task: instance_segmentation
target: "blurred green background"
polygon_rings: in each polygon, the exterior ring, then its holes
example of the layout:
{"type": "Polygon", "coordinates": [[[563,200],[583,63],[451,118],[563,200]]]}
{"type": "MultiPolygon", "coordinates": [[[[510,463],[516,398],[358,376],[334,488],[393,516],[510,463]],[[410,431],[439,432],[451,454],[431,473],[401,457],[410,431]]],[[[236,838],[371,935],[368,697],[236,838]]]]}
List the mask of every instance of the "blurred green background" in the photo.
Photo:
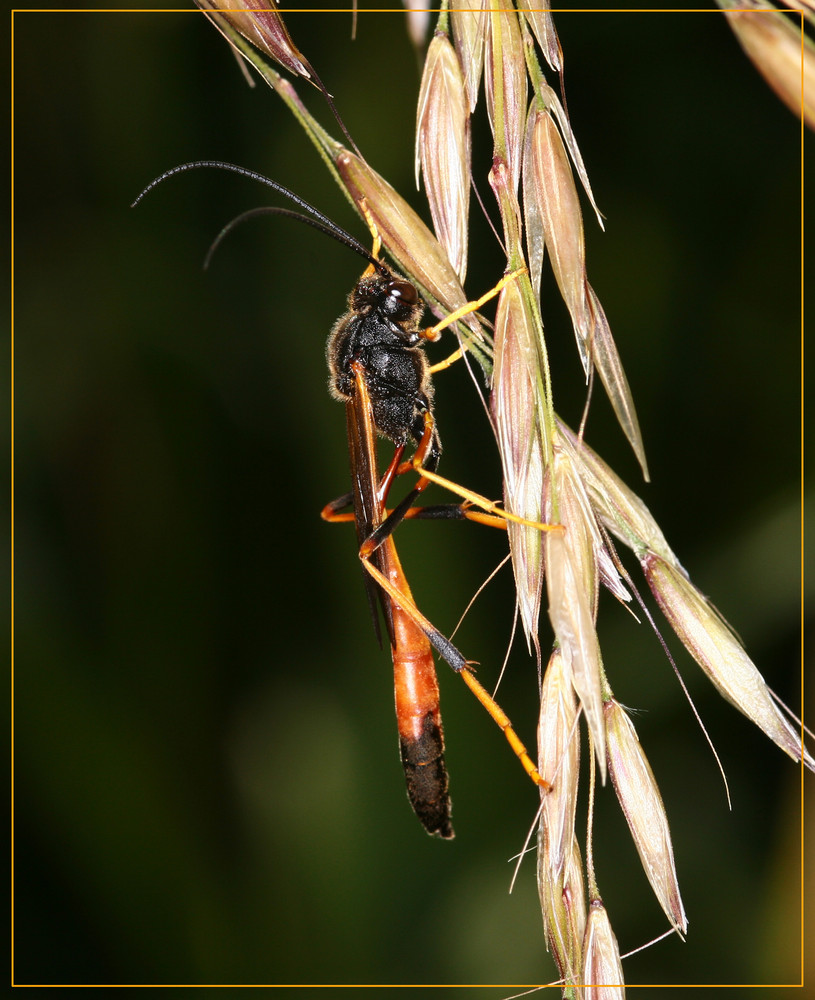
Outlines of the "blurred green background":
{"type": "MultiPolygon", "coordinates": [[[[457,839],[447,844],[426,837],[407,806],[395,737],[389,655],[375,646],[350,529],[322,524],[320,507],[348,487],[343,411],[325,392],[324,342],[362,263],[313,231],[273,218],[246,225],[228,239],[205,274],[201,261],[219,227],[242,210],[273,201],[269,191],[227,174],[201,170],[167,182],[134,211],[130,201],[155,175],[182,161],[219,157],[262,171],[294,189],[365,240],[367,235],[283,105],[264,84],[249,90],[223,40],[199,13],[18,13],[15,28],[16,464],[16,982],[29,984],[536,983],[555,977],[544,945],[531,856],[509,895],[513,861],[535,816],[536,796],[493,724],[444,665],[440,671],[457,839]]],[[[800,126],[766,89],[718,14],[561,14],[556,20],[565,53],[568,108],[607,228],[604,236],[586,214],[589,277],[606,308],[636,399],[654,482],[645,486],[599,388],[593,398],[586,438],[648,502],[683,564],[741,635],[772,687],[794,707],[800,703],[800,126]]],[[[668,808],[689,928],[687,944],[671,938],[625,963],[630,983],[797,983],[800,973],[798,776],[792,763],[717,695],[674,639],[668,639],[726,768],[735,807],[729,813],[717,768],[654,636],[609,600],[601,602],[600,637],[614,692],[630,707],[668,808]]],[[[350,14],[292,13],[288,28],[333,95],[350,131],[371,163],[423,212],[412,178],[417,64],[400,14],[361,13],[353,42],[350,14]]],[[[420,606],[447,634],[506,546],[505,536],[476,526],[422,523],[400,528],[399,545],[420,606]]],[[[610,788],[599,794],[595,827],[597,875],[623,952],[665,930],[610,788]]],[[[465,370],[436,379],[444,473],[495,496],[500,488],[491,435],[465,370]]],[[[457,637],[488,687],[495,681],[512,629],[511,578],[506,570],[477,603],[457,637]]],[[[559,412],[577,424],[586,398],[569,323],[550,280],[543,301],[559,412]]],[[[536,724],[535,667],[517,641],[498,697],[531,746],[536,724]]],[[[469,293],[479,295],[501,272],[501,253],[474,204],[469,293]]],[[[475,135],[476,179],[487,203],[490,143],[482,121],[475,135]]],[[[318,93],[299,83],[298,91],[329,129],[333,122],[318,93]]]]}

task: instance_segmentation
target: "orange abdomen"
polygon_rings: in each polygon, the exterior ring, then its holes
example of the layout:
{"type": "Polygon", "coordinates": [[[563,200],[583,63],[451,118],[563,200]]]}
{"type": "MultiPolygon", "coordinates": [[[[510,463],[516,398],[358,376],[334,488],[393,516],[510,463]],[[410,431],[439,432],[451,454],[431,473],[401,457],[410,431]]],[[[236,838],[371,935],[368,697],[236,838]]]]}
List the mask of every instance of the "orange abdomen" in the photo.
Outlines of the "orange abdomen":
{"type": "MultiPolygon", "coordinates": [[[[439,703],[439,689],[431,645],[426,635],[396,603],[391,603],[392,647],[397,725],[409,799],[416,814],[429,833],[448,839],[454,836],[450,820],[451,805],[448,793],[448,777],[443,755],[444,742],[439,703]]],[[[412,599],[392,542],[389,538],[384,545],[383,562],[388,576],[408,601],[412,599]]]]}

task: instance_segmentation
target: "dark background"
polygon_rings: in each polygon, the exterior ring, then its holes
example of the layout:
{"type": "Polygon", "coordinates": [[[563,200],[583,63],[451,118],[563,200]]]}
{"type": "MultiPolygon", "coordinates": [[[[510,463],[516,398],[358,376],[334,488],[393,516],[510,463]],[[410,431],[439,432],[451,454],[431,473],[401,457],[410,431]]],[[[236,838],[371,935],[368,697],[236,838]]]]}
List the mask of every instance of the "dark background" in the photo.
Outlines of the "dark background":
{"type": "MultiPolygon", "coordinates": [[[[204,274],[201,260],[218,229],[239,211],[272,201],[269,192],[231,175],[204,171],[173,179],[132,212],[128,204],[153,176],[182,161],[220,157],[261,171],[294,188],[364,240],[368,238],[297,125],[265,84],[249,90],[222,39],[200,14],[178,13],[17,14],[15,28],[16,462],[16,980],[20,983],[537,983],[555,977],[544,945],[531,856],[508,896],[513,861],[535,816],[536,796],[489,718],[443,665],[441,681],[457,839],[448,844],[426,838],[406,803],[394,729],[389,654],[378,650],[367,615],[351,529],[322,524],[320,506],[347,488],[343,413],[325,392],[324,340],[362,266],[358,259],[307,229],[273,218],[238,229],[204,274]]],[[[565,52],[568,108],[607,228],[604,236],[586,214],[589,277],[606,308],[636,398],[653,480],[646,486],[599,390],[594,397],[586,438],[645,499],[692,577],[739,632],[770,685],[794,707],[800,703],[800,127],[747,63],[720,14],[560,14],[556,20],[565,52]]],[[[690,930],[686,944],[671,938],[625,963],[630,983],[796,983],[800,975],[799,781],[793,763],[720,698],[674,639],[670,644],[726,767],[734,807],[728,812],[719,772],[655,638],[607,599],[598,622],[606,667],[616,694],[630,708],[666,802],[690,930]]],[[[399,14],[361,13],[353,42],[350,14],[292,13],[288,28],[327,84],[364,155],[422,211],[412,178],[417,63],[399,14]]],[[[505,537],[477,526],[421,523],[399,529],[400,548],[420,606],[447,634],[505,547],[505,537]]],[[[598,879],[623,952],[665,930],[610,788],[600,791],[594,830],[598,879]]],[[[466,372],[460,366],[436,379],[444,474],[498,495],[493,442],[466,372]]],[[[511,578],[506,570],[473,609],[457,639],[489,687],[497,676],[512,626],[511,578]]],[[[586,400],[568,321],[549,280],[543,302],[559,412],[576,424],[586,400]]],[[[499,697],[527,742],[535,743],[535,667],[517,641],[499,697]]],[[[502,256],[474,204],[469,291],[475,297],[498,278],[502,256]]],[[[476,179],[486,199],[490,140],[476,133],[476,179]]],[[[328,128],[336,130],[319,95],[302,82],[297,89],[328,128]]]]}

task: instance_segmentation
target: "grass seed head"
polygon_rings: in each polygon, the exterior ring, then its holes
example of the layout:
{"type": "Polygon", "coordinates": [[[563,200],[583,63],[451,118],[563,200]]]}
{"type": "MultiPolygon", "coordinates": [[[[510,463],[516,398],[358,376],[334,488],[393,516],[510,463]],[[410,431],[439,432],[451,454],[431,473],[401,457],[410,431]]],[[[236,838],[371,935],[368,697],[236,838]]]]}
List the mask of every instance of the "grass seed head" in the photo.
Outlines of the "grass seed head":
{"type": "Polygon", "coordinates": [[[658,524],[643,501],[610,468],[595,452],[563,424],[558,423],[558,439],[562,447],[568,451],[578,469],[578,473],[587,490],[597,518],[610,532],[639,556],[647,552],[656,553],[684,574],[680,563],[670,548],[658,524]]]}
{"type": "Polygon", "coordinates": [[[584,997],[588,1000],[624,1000],[625,993],[623,975],[618,944],[611,927],[607,912],[601,900],[593,899],[590,905],[584,941],[581,983],[585,984],[584,997]]]}
{"type": "Polygon", "coordinates": [[[687,921],[679,892],[667,815],[653,773],[641,746],[632,722],[616,700],[610,699],[604,705],[609,769],[613,785],[639,854],[644,869],[659,902],[674,928],[683,934],[687,931],[687,921]]]}
{"type": "Polygon", "coordinates": [[[762,676],[728,626],[707,600],[682,572],[655,554],[647,553],[641,560],[648,583],[663,613],[687,649],[722,695],[757,725],[783,750],[796,761],[803,761],[811,770],[815,770],[815,762],[803,746],[801,737],[784,717],[773,700],[762,676]]]}
{"type": "Polygon", "coordinates": [[[621,481],[595,453],[560,423],[558,439],[574,460],[586,485],[593,508],[602,523],[638,556],[649,585],[663,613],[685,646],[719,691],[797,762],[802,760],[811,769],[815,769],[815,761],[803,747],[801,739],[776,706],[761,675],[727,624],[694,585],[670,548],[651,513],[641,499],[621,481]]]}
{"type": "MultiPolygon", "coordinates": [[[[744,7],[745,3],[728,0],[718,0],[720,6],[726,10],[726,18],[743,49],[770,86],[784,103],[811,128],[815,130],[815,46],[810,38],[802,35],[795,21],[769,4],[757,2],[755,10],[741,11],[728,9],[734,7],[744,7]]],[[[789,2],[788,6],[798,8],[800,4],[789,2]]]]}
{"type": "Polygon", "coordinates": [[[446,34],[437,33],[429,46],[420,88],[417,115],[416,154],[417,186],[420,162],[435,231],[462,283],[466,277],[467,260],[471,149],[469,116],[464,80],[456,53],[446,34]]]}
{"type": "MultiPolygon", "coordinates": [[[[556,281],[570,314],[584,370],[589,371],[589,353],[590,317],[586,297],[585,243],[581,208],[568,156],[557,127],[548,111],[538,111],[527,127],[525,193],[525,210],[527,218],[539,219],[556,281]]],[[[534,284],[539,287],[540,273],[533,276],[534,284]]]]}
{"type": "Polygon", "coordinates": [[[545,108],[549,111],[556,121],[573,166],[577,174],[586,195],[593,209],[599,226],[604,229],[603,217],[596,203],[580,149],[569,118],[557,94],[545,81],[541,80],[537,85],[537,95],[545,108]]]}
{"type": "Polygon", "coordinates": [[[606,390],[618,421],[630,444],[639,462],[645,481],[650,481],[643,442],[632,394],[604,309],[590,284],[586,282],[587,299],[590,317],[589,338],[589,353],[606,390]]]}
{"type": "Polygon", "coordinates": [[[573,837],[569,846],[564,869],[556,877],[545,865],[542,826],[539,830],[538,861],[538,885],[544,928],[547,944],[566,987],[580,982],[584,936],[586,931],[587,912],[582,859],[577,839],[573,837]]]}
{"type": "MultiPolygon", "coordinates": [[[[600,524],[635,551],[663,613],[718,689],[792,757],[815,770],[815,763],[773,702],[763,679],[727,626],[687,577],[645,504],[581,440],[555,419],[538,295],[546,246],[560,291],[569,310],[585,370],[596,364],[619,420],[646,473],[642,443],[631,396],[602,306],[587,281],[582,217],[573,169],[603,227],[569,118],[555,91],[545,81],[526,24],[530,26],[550,66],[560,72],[564,63],[547,2],[517,1],[525,22],[510,4],[498,9],[482,0],[450,0],[457,59],[445,35],[438,36],[430,47],[417,116],[417,146],[436,227],[446,251],[404,199],[360,157],[333,140],[263,55],[315,84],[332,103],[310,65],[295,46],[272,2],[260,0],[195,0],[201,8],[286,102],[398,265],[419,286],[437,313],[452,312],[468,304],[461,282],[466,269],[470,160],[468,111],[475,109],[483,64],[487,109],[494,141],[490,180],[501,215],[510,272],[523,266],[523,231],[517,193],[521,174],[532,282],[526,274],[509,282],[499,295],[495,328],[495,362],[491,408],[503,463],[505,507],[528,520],[561,524],[563,530],[547,531],[511,523],[508,527],[521,616],[528,640],[539,654],[538,623],[544,571],[556,647],[543,682],[539,734],[539,767],[552,786],[543,796],[538,837],[538,883],[547,941],[567,985],[584,982],[586,996],[617,998],[623,991],[619,949],[596,886],[590,832],[586,842],[586,876],[574,831],[579,767],[578,718],[584,713],[602,777],[608,767],[649,879],[674,928],[684,932],[686,921],[677,886],[667,820],[654,778],[629,719],[612,696],[603,668],[595,626],[599,583],[629,601],[600,524]],[[535,95],[527,116],[527,74],[535,95]],[[593,899],[587,915],[584,876],[593,899]]],[[[775,12],[730,15],[730,22],[748,52],[791,108],[799,110],[801,79],[800,48],[804,46],[805,120],[812,126],[815,97],[815,47],[775,12]]],[[[462,320],[488,345],[476,316],[462,320]]],[[[594,766],[589,793],[593,804],[594,766]]]]}
{"type": "Polygon", "coordinates": [[[527,119],[524,146],[524,158],[522,174],[522,183],[525,235],[531,283],[536,297],[540,298],[540,291],[545,249],[545,232],[541,204],[535,184],[534,145],[532,138],[539,112],[532,103],[527,119]]]}
{"type": "MultiPolygon", "coordinates": [[[[537,355],[534,325],[518,282],[513,280],[500,292],[495,323],[493,386],[491,404],[503,468],[505,508],[531,521],[541,521],[545,460],[541,440],[538,414],[537,355]]],[[[509,523],[508,528],[520,615],[526,635],[536,648],[543,576],[543,541],[541,532],[535,528],[509,523]]]]}
{"type": "Polygon", "coordinates": [[[284,24],[280,13],[273,3],[265,0],[195,0],[200,9],[219,13],[242,35],[252,44],[279,64],[295,74],[314,81],[314,72],[308,61],[294,44],[284,24]]]}
{"type": "Polygon", "coordinates": [[[485,85],[488,116],[493,133],[495,156],[507,164],[510,172],[512,192],[517,190],[521,168],[523,131],[526,112],[527,79],[523,43],[516,12],[511,9],[491,9],[489,13],[485,67],[485,85]]]}
{"type": "Polygon", "coordinates": [[[571,855],[576,817],[580,754],[580,741],[577,706],[572,679],[559,649],[555,649],[551,656],[543,679],[538,734],[538,770],[553,787],[541,792],[541,825],[542,837],[539,856],[539,878],[562,879],[567,860],[571,855]]]}
{"type": "Polygon", "coordinates": [[[537,0],[533,3],[528,0],[518,0],[517,7],[524,15],[543,53],[550,68],[556,72],[563,71],[563,55],[552,16],[549,0],[537,0]]]}
{"type": "Polygon", "coordinates": [[[488,13],[483,9],[483,0],[452,0],[450,7],[450,14],[455,45],[459,58],[464,77],[470,113],[475,111],[483,68],[488,13]]]}
{"type": "Polygon", "coordinates": [[[598,639],[594,621],[596,566],[591,551],[592,537],[582,505],[576,501],[570,459],[556,448],[552,467],[545,485],[544,519],[548,522],[559,522],[566,530],[545,532],[544,557],[550,622],[585,715],[592,737],[602,782],[606,772],[605,729],[603,718],[603,701],[605,682],[598,639]],[[556,495],[560,505],[558,510],[552,503],[551,498],[556,495]]]}

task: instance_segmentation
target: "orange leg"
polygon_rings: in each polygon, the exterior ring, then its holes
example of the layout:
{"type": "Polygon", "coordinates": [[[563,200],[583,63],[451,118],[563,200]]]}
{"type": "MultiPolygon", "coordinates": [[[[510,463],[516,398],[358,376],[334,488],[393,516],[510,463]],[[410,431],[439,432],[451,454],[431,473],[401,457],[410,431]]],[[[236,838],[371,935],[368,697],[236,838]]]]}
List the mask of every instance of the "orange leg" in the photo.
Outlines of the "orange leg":
{"type": "MultiPolygon", "coordinates": [[[[419,632],[463,679],[466,684],[503,732],[510,745],[529,777],[539,786],[547,789],[551,786],[538,772],[523,743],[513,728],[509,719],[497,703],[476,679],[471,669],[474,664],[466,660],[450,640],[437,630],[415,605],[392,539],[388,537],[379,548],[387,572],[382,572],[361,552],[361,563],[392,600],[395,621],[406,619],[412,623],[412,634],[419,632]]],[[[396,658],[401,652],[394,649],[394,662],[396,668],[396,658]]]]}
{"type": "MultiPolygon", "coordinates": [[[[539,773],[507,716],[498,704],[474,676],[471,663],[419,610],[414,601],[392,538],[389,534],[369,553],[365,543],[359,553],[363,566],[390,598],[394,630],[392,649],[395,675],[398,724],[411,801],[422,822],[427,825],[414,800],[404,746],[423,747],[418,754],[430,768],[427,775],[439,769],[438,759],[429,748],[435,746],[440,757],[444,745],[438,708],[438,688],[430,650],[431,644],[462,679],[499,727],[530,778],[539,786],[547,789],[551,786],[539,773]],[[385,571],[380,571],[369,559],[373,551],[378,551],[385,571]],[[407,696],[410,690],[421,696],[418,701],[407,696]],[[438,731],[436,743],[431,734],[438,731]]],[[[337,505],[350,502],[350,497],[342,497],[325,507],[322,513],[324,519],[333,522],[353,521],[353,514],[338,514],[337,505]]],[[[506,519],[474,511],[463,516],[501,527],[506,527],[506,519]]],[[[404,517],[421,517],[426,507],[406,510],[404,517]]]]}

